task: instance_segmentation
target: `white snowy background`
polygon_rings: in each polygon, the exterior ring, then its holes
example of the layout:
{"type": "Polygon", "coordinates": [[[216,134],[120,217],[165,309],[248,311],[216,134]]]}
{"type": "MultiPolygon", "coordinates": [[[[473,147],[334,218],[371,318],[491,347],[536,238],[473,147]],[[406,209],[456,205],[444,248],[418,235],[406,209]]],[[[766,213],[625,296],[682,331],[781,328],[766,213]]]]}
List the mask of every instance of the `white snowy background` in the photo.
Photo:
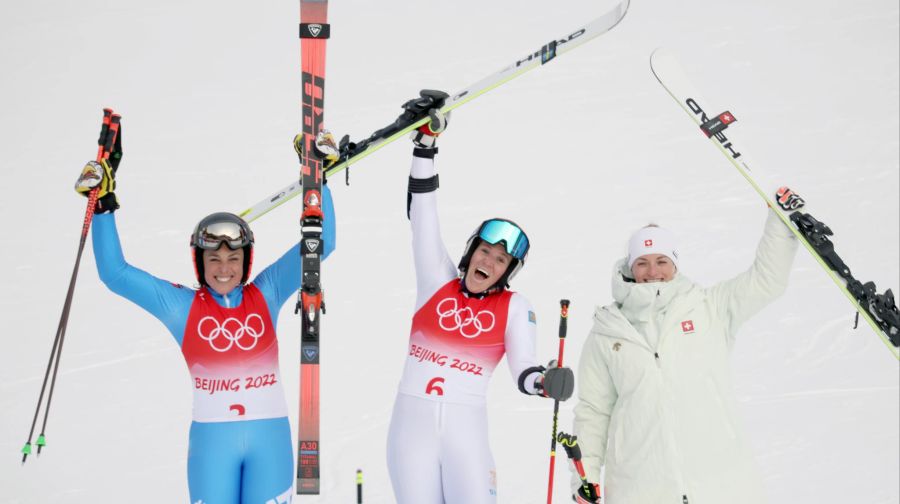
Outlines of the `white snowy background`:
{"type": "MultiPolygon", "coordinates": [[[[215,210],[240,211],[298,176],[290,141],[299,127],[298,2],[38,0],[0,5],[0,150],[3,169],[0,322],[0,503],[185,502],[191,391],[181,353],[161,324],[99,283],[89,244],[81,268],[43,455],[19,464],[75,257],[85,203],[71,187],[84,162],[94,157],[102,106],[112,106],[123,115],[125,158],[119,173],[119,227],[128,261],[164,279],[194,284],[187,239],[197,219],[215,210]]],[[[654,220],[682,237],[682,273],[707,286],[748,268],[767,213],[757,196],[695,128],[649,72],[649,53],[659,45],[673,48],[713,108],[733,111],[757,170],[803,194],[814,214],[833,228],[837,248],[859,278],[900,289],[898,7],[896,0],[634,1],[629,14],[614,31],[460,108],[439,145],[441,230],[452,256],[460,254],[466,238],[482,219],[502,214],[522,224],[534,242],[529,262],[514,284],[538,309],[540,359],[555,355],[558,299],[571,298],[567,361],[576,364],[596,305],[610,302],[610,271],[631,231],[654,220]]],[[[900,501],[899,364],[867,325],[854,330],[852,307],[805,251],[799,251],[787,294],[743,326],[733,360],[745,428],[773,503],[896,503],[900,501]]],[[[295,498],[298,503],[355,503],[354,470],[365,471],[365,503],[393,503],[385,461],[387,426],[407,344],[415,288],[405,204],[410,144],[400,140],[352,169],[349,188],[340,176],[331,181],[338,214],[338,249],[325,265],[328,313],[324,318],[322,352],[322,495],[295,498]]],[[[333,1],[329,11],[333,35],[328,44],[326,126],[359,139],[390,121],[420,88],[460,89],[604,12],[614,1],[333,1]]],[[[541,503],[545,500],[552,403],[518,393],[504,363],[495,372],[489,393],[490,437],[498,471],[500,503],[541,503]]],[[[299,236],[297,200],[255,222],[257,271],[278,257],[299,236]]],[[[299,321],[289,301],[280,315],[281,358],[292,423],[296,430],[299,321]]],[[[567,500],[568,471],[558,463],[556,501],[567,500]]],[[[562,406],[560,428],[570,431],[573,401],[562,406]]]]}

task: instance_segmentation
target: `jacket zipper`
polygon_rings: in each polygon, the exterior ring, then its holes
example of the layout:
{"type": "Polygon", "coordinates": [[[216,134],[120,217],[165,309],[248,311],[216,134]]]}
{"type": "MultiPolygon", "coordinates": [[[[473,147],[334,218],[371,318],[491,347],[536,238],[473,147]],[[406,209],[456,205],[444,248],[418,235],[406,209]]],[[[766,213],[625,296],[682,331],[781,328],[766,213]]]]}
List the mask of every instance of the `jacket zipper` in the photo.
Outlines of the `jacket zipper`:
{"type": "MultiPolygon", "coordinates": [[[[658,351],[654,351],[654,358],[658,368],[661,372],[661,359],[658,351]]],[[[682,500],[683,504],[689,504],[688,498],[686,494],[682,494],[682,500]]],[[[684,481],[683,474],[679,474],[679,479],[681,484],[684,485],[684,481]]]]}

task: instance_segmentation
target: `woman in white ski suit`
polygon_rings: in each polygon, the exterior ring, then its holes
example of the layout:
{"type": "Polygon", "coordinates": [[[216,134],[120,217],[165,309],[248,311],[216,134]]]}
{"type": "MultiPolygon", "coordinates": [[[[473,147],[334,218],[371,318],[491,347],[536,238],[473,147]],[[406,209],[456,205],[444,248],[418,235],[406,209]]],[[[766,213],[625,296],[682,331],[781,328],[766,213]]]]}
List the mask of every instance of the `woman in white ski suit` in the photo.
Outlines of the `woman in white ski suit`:
{"type": "Polygon", "coordinates": [[[523,295],[508,290],[509,281],[525,263],[530,243],[523,230],[511,221],[497,218],[484,221],[470,238],[458,267],[451,259],[440,234],[436,194],[439,183],[434,164],[435,138],[446,126],[446,119],[438,108],[429,111],[430,121],[413,133],[414,149],[408,189],[408,213],[413,233],[413,253],[417,290],[407,353],[390,423],[387,447],[387,466],[397,504],[493,504],[497,502],[496,472],[488,438],[487,391],[493,372],[505,354],[514,381],[522,393],[565,401],[574,390],[574,373],[568,368],[551,365],[549,370],[537,364],[536,351],[537,322],[532,306],[523,295]]]}
{"type": "MultiPolygon", "coordinates": [[[[605,465],[604,504],[760,504],[766,499],[752,459],[741,438],[736,417],[729,357],[741,324],[785,291],[798,241],[771,210],[751,268],[736,277],[704,289],[677,271],[670,281],[659,283],[634,283],[627,259],[616,263],[611,286],[615,303],[595,309],[593,327],[584,346],[577,372],[578,394],[574,426],[583,454],[583,464],[589,481],[599,481],[605,465]]],[[[577,476],[573,478],[573,489],[581,485],[577,476]]]]}

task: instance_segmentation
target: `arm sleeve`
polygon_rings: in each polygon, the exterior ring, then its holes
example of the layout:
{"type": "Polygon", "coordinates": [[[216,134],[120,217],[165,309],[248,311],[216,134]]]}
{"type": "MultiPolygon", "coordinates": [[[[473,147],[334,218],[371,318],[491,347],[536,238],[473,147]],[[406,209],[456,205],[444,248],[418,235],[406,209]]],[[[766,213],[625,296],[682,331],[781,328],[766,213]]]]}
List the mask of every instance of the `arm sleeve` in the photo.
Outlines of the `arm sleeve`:
{"type": "Polygon", "coordinates": [[[179,346],[183,337],[183,331],[194,295],[194,291],[158,278],[127,263],[122,251],[114,214],[95,215],[92,227],[92,240],[96,264],[101,281],[113,292],[133,302],[157,318],[169,329],[179,346]]]}
{"type": "Polygon", "coordinates": [[[754,262],[749,269],[736,277],[713,286],[710,291],[717,313],[726,320],[727,333],[731,339],[742,323],[784,292],[798,245],[798,241],[773,210],[769,210],[762,237],[757,248],[754,262]]]}
{"type": "MultiPolygon", "coordinates": [[[[510,300],[507,325],[505,336],[505,346],[508,364],[514,382],[518,383],[523,373],[530,369],[534,370],[538,365],[535,348],[536,348],[537,327],[533,308],[529,301],[519,294],[513,294],[510,300]]],[[[535,381],[540,375],[540,371],[531,371],[524,378],[524,387],[526,392],[533,395],[538,393],[534,386],[535,381]]]]}
{"type": "MultiPolygon", "coordinates": [[[[457,275],[457,269],[450,257],[441,238],[437,210],[436,191],[411,194],[410,211],[410,221],[412,233],[413,252],[417,286],[416,311],[443,285],[457,275]]],[[[435,174],[433,159],[414,156],[410,173],[412,178],[428,178],[435,174]]]]}
{"type": "MultiPolygon", "coordinates": [[[[605,463],[605,459],[610,421],[618,396],[601,349],[601,338],[591,332],[583,348],[577,371],[578,402],[574,409],[574,432],[578,437],[582,452],[582,461],[588,480],[598,484],[601,480],[601,469],[605,463]]],[[[572,487],[576,493],[581,481],[573,467],[572,487]]]]}
{"type": "MultiPolygon", "coordinates": [[[[277,323],[277,315],[284,303],[300,288],[302,264],[300,253],[300,244],[296,243],[276,261],[267,267],[252,281],[260,290],[266,300],[273,323],[277,323]]],[[[322,260],[327,258],[335,249],[336,232],[334,207],[330,189],[327,185],[323,187],[323,210],[325,214],[322,240],[324,245],[322,260]]]]}

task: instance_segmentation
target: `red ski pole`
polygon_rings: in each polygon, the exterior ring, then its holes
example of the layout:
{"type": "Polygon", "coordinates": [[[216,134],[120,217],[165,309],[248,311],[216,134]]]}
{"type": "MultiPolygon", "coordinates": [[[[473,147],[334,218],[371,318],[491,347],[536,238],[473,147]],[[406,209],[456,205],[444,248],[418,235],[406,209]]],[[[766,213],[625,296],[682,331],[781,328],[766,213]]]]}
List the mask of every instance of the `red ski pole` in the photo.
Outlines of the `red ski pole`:
{"type": "MultiPolygon", "coordinates": [[[[555,454],[557,439],[557,431],[559,404],[560,400],[554,400],[554,407],[552,431],[548,486],[547,503],[552,504],[552,497],[555,463],[555,454]]],[[[570,301],[563,298],[560,302],[559,347],[557,363],[557,367],[563,367],[564,344],[567,331],[567,318],[570,301]]]]}
{"type": "MultiPolygon", "coordinates": [[[[26,461],[28,455],[32,453],[32,439],[42,404],[44,404],[44,393],[48,392],[43,421],[41,431],[36,442],[38,455],[46,444],[45,433],[63,345],[80,264],[88,233],[93,217],[100,187],[92,189],[89,194],[75,263],[68,288],[67,293],[45,373],[39,397],[28,438],[21,451],[23,455],[22,464],[26,461]]],[[[121,117],[106,107],[103,111],[103,117],[100,136],[98,142],[97,162],[108,159],[115,143],[119,128],[121,117]]]]}
{"type": "Polygon", "coordinates": [[[559,432],[557,439],[559,443],[563,446],[569,459],[571,459],[581,480],[582,486],[582,490],[587,497],[596,499],[600,496],[593,486],[587,479],[585,470],[581,461],[582,457],[580,448],[577,442],[577,436],[559,432]]]}

